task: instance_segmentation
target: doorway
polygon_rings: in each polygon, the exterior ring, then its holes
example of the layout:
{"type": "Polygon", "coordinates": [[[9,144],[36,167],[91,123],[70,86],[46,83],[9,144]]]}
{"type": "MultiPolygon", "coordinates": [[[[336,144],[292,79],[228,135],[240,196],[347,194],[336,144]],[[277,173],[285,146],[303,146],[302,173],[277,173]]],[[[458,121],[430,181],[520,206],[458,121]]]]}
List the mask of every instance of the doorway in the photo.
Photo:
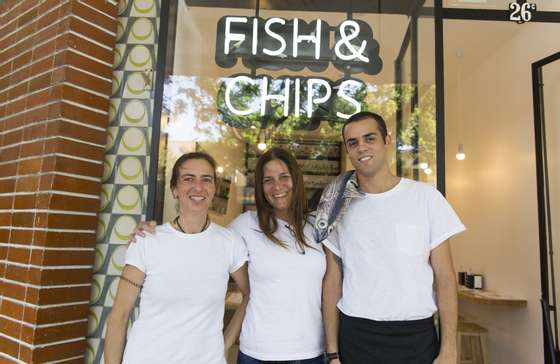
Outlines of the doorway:
{"type": "Polygon", "coordinates": [[[560,255],[554,254],[560,250],[560,178],[560,107],[558,101],[560,97],[560,52],[533,63],[532,68],[535,132],[535,150],[536,156],[539,222],[539,238],[541,257],[541,278],[545,364],[557,364],[560,359],[560,353],[558,345],[558,319],[557,306],[559,299],[556,287],[560,279],[558,268],[560,264],[560,255]]]}

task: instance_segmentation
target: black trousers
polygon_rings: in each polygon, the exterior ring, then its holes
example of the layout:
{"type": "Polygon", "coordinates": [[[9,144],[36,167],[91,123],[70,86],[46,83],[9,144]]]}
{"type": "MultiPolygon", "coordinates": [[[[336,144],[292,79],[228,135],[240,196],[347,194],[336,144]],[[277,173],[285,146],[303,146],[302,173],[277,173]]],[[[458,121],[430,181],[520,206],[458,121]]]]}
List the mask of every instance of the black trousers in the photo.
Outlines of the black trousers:
{"type": "Polygon", "coordinates": [[[439,344],[433,318],[409,321],[377,321],[349,316],[341,314],[339,338],[339,347],[342,364],[432,364],[439,352],[439,344]]]}

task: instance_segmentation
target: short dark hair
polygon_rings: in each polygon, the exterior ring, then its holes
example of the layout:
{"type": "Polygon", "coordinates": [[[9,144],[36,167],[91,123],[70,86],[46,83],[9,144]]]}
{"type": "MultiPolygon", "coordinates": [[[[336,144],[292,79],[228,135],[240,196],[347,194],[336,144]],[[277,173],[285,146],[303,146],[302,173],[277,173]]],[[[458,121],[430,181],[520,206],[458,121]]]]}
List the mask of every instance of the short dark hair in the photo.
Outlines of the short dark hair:
{"type": "Polygon", "coordinates": [[[346,120],[342,128],[342,133],[343,141],[345,140],[344,133],[347,125],[354,122],[362,121],[367,119],[371,119],[377,122],[378,126],[384,139],[384,141],[388,134],[386,123],[384,119],[379,115],[375,113],[367,111],[363,111],[358,113],[354,114],[346,120]]]}
{"type": "Polygon", "coordinates": [[[216,181],[216,168],[217,164],[213,157],[206,153],[202,152],[190,152],[192,153],[187,153],[178,158],[173,167],[170,181],[170,185],[171,189],[175,188],[177,185],[179,177],[179,169],[186,161],[196,159],[200,160],[204,160],[209,163],[213,170],[213,176],[216,181]]]}

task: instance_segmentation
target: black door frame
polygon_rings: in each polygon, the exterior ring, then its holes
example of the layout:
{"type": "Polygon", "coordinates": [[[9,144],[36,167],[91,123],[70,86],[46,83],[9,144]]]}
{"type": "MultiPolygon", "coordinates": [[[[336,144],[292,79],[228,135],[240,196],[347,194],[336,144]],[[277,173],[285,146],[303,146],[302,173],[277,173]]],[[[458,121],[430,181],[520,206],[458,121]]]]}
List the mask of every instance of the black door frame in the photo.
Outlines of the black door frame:
{"type": "Polygon", "coordinates": [[[560,60],[560,52],[542,59],[532,64],[533,107],[534,114],[536,167],[539,235],[541,286],[541,296],[545,360],[545,364],[556,364],[560,358],[560,354],[558,346],[558,324],[555,279],[553,259],[553,250],[551,229],[552,225],[550,209],[547,150],[546,139],[546,123],[544,109],[543,67],[547,65],[560,60]]]}

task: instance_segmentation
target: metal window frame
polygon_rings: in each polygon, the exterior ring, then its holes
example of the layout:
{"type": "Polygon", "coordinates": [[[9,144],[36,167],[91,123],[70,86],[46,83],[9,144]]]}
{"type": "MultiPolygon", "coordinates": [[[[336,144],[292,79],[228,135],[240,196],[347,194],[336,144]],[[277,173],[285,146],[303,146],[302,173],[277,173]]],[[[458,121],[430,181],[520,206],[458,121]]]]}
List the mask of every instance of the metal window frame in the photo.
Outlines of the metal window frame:
{"type": "Polygon", "coordinates": [[[546,140],[546,124],[544,110],[543,67],[554,62],[560,61],[560,52],[558,52],[531,64],[532,74],[533,106],[535,135],[535,148],[538,214],[539,230],[540,269],[541,277],[541,296],[543,328],[543,339],[545,360],[545,364],[556,364],[559,360],[558,335],[558,326],[556,292],[554,277],[553,250],[552,239],[548,171],[548,164],[546,140]],[[552,316],[554,327],[552,327],[550,314],[552,316]],[[549,282],[549,270],[551,279],[549,282]]]}

